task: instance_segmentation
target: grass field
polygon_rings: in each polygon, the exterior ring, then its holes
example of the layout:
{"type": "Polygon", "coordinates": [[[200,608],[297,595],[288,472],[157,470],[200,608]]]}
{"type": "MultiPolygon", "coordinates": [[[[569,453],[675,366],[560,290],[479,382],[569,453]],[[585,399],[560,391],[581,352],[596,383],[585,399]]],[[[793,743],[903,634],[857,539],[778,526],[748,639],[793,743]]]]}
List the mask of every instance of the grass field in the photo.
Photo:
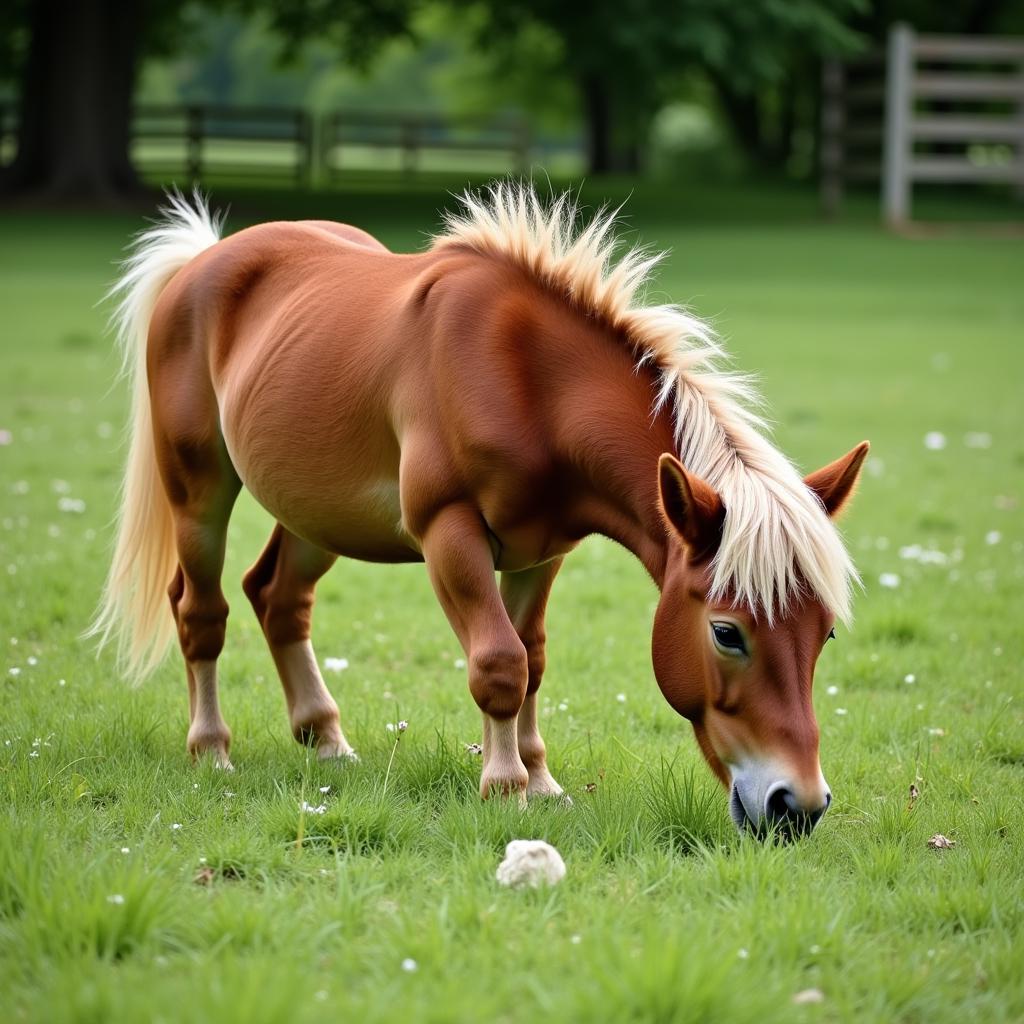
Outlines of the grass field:
{"type": "MultiPolygon", "coordinates": [[[[744,367],[760,373],[783,447],[808,470],[870,437],[874,455],[845,530],[866,582],[854,625],[823,653],[816,686],[823,766],[836,800],[815,835],[793,846],[765,846],[734,834],[721,792],[654,683],[647,653],[655,594],[638,563],[608,542],[593,538],[570,558],[552,597],[542,723],[554,771],[576,806],[483,804],[476,798],[478,717],[456,660],[461,654],[420,568],[339,564],[321,586],[315,634],[320,657],[346,657],[348,670],[328,676],[361,764],[318,764],[291,740],[273,667],[237,583],[271,528],[265,513],[243,497],[231,526],[226,588],[233,610],[222,668],[222,706],[234,734],[232,775],[190,765],[184,750],[188,703],[176,653],[145,687],[135,690],[79,640],[105,572],[126,402],[97,302],[136,218],[5,213],[0,239],[0,670],[0,1000],[4,1020],[285,1022],[356,1021],[903,1021],[1024,1020],[1024,686],[1024,523],[1024,253],[1019,242],[960,238],[912,241],[885,236],[869,223],[817,224],[800,197],[653,192],[639,185],[629,208],[644,239],[673,249],[659,289],[714,318],[744,367]],[[569,876],[553,891],[500,890],[493,875],[507,840],[545,837],[564,854],[569,876]],[[935,832],[957,843],[943,852],[926,845],[935,832]],[[399,741],[386,723],[409,720],[399,741]],[[810,988],[822,1001],[792,1002],[810,988]]],[[[395,247],[418,247],[445,198],[440,188],[408,195],[355,193],[305,199],[293,208],[361,223],[395,247]]],[[[290,207],[285,197],[242,196],[229,226],[290,207]]]]}

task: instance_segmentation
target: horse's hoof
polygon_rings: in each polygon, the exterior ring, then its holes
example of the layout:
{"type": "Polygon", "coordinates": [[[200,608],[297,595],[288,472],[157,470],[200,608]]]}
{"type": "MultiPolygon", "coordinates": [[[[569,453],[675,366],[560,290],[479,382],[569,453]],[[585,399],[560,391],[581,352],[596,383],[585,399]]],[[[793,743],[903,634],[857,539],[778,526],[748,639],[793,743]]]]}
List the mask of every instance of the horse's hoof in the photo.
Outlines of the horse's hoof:
{"type": "Polygon", "coordinates": [[[327,760],[338,760],[356,763],[360,761],[359,755],[351,748],[346,745],[335,743],[320,743],[317,748],[317,758],[322,761],[327,760]]]}

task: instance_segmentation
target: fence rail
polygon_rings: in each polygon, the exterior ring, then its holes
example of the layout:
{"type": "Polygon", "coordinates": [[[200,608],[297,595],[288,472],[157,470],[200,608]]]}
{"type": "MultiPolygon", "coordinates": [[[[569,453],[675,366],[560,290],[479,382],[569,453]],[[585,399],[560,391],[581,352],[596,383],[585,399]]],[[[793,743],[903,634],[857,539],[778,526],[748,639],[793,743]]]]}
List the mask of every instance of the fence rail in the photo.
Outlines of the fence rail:
{"type": "Polygon", "coordinates": [[[317,117],[293,108],[240,108],[203,105],[181,106],[147,106],[137,107],[132,124],[132,151],[134,163],[144,173],[180,174],[193,183],[213,174],[229,174],[236,177],[286,177],[307,185],[319,180],[330,183],[356,169],[375,170],[390,162],[407,174],[417,173],[426,158],[437,162],[438,153],[456,153],[498,158],[520,172],[528,167],[531,141],[527,124],[519,119],[450,119],[414,113],[373,113],[338,111],[317,117]]]}
{"type": "Polygon", "coordinates": [[[337,112],[326,116],[321,125],[319,155],[321,172],[328,181],[332,180],[345,172],[345,161],[348,153],[369,151],[379,156],[383,150],[397,153],[402,171],[415,174],[424,157],[444,153],[498,155],[504,158],[518,171],[525,171],[529,165],[530,133],[527,123],[519,118],[493,119],[468,118],[448,119],[418,114],[337,112]]]}
{"type": "Polygon", "coordinates": [[[914,183],[1011,183],[1024,198],[1024,39],[919,35],[903,24],[891,28],[885,53],[872,54],[853,62],[828,62],[823,70],[821,160],[822,202],[829,213],[838,209],[846,183],[875,180],[881,182],[883,218],[894,227],[909,221],[914,183]]]}

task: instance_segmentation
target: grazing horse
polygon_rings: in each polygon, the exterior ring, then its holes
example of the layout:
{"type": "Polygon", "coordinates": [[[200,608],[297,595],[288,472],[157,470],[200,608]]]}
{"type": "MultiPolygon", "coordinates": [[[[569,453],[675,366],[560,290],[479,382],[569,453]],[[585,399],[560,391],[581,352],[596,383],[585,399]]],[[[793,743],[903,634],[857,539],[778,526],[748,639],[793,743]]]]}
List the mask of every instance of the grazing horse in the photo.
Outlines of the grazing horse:
{"type": "Polygon", "coordinates": [[[220,584],[229,514],[243,483],[277,521],[265,549],[243,581],[283,683],[293,735],[326,757],[353,756],[310,643],[315,584],[339,556],[378,562],[424,561],[437,597],[466,653],[469,687],[484,720],[481,794],[559,795],[538,727],[538,691],[545,665],[544,607],[564,556],[589,534],[606,534],[636,555],[661,591],[652,637],[654,675],[670,705],[691,721],[704,757],[731,794],[730,813],[739,828],[807,833],[829,805],[810,693],[815,662],[837,619],[848,620],[854,569],[832,520],[855,490],[867,443],[804,479],[766,437],[749,381],[723,370],[723,352],[708,326],[674,305],[644,305],[640,295],[658,258],[640,250],[618,253],[612,214],[601,213],[582,228],[568,195],[544,206],[529,186],[504,183],[465,197],[426,252],[397,255],[357,228],[321,221],[266,223],[225,237],[203,201],[172,196],[162,222],[140,236],[116,287],[119,336],[134,389],[132,434],[113,563],[93,631],[104,640],[115,632],[126,669],[138,678],[157,664],[176,628],[191,696],[187,748],[228,766],[230,732],[219,711],[216,667],[229,611],[220,584]]]}

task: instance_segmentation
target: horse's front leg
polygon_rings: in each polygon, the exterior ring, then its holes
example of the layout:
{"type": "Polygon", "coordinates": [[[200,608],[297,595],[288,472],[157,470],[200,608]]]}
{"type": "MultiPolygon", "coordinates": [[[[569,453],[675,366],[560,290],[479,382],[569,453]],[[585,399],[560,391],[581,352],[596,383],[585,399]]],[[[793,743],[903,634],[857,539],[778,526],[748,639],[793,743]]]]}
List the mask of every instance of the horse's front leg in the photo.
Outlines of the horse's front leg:
{"type": "Polygon", "coordinates": [[[483,747],[484,759],[480,790],[485,799],[493,792],[524,798],[530,778],[518,748],[517,719],[526,695],[529,675],[526,650],[510,619],[498,589],[491,547],[479,512],[471,505],[449,505],[434,516],[421,534],[422,550],[436,594],[466,653],[470,690],[483,715],[483,747]]]}
{"type": "Polygon", "coordinates": [[[560,796],[564,791],[548,770],[545,745],[538,727],[538,693],[546,663],[544,619],[549,593],[564,559],[557,558],[527,570],[502,573],[500,593],[511,621],[526,650],[528,665],[527,693],[517,721],[518,750],[529,774],[527,796],[560,796]]]}

